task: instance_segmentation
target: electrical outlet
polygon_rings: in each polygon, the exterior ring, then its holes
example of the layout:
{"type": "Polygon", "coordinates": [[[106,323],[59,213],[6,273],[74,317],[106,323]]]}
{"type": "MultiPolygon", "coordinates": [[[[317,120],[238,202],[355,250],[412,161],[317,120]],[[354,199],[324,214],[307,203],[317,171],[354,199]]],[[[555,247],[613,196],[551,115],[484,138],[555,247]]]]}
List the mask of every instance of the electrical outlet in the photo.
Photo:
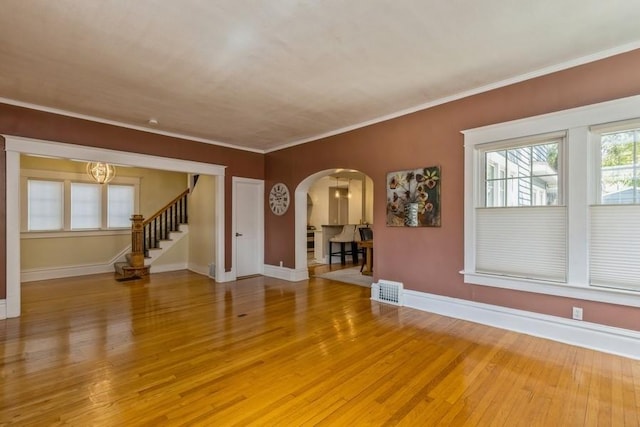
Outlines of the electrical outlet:
{"type": "Polygon", "coordinates": [[[582,320],[583,318],[583,309],[580,307],[573,307],[572,314],[572,318],[576,320],[582,320]]]}

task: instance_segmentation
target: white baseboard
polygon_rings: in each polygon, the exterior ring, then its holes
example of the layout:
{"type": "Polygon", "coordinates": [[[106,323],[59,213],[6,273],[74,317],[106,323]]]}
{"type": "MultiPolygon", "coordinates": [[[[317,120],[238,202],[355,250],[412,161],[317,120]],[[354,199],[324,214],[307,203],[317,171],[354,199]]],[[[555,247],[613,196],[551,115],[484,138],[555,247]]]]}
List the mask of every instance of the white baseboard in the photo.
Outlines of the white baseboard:
{"type": "Polygon", "coordinates": [[[6,319],[7,317],[7,308],[6,299],[2,299],[4,300],[0,300],[0,320],[6,319]]]}
{"type": "Polygon", "coordinates": [[[458,299],[409,290],[404,290],[404,306],[424,311],[513,331],[613,354],[640,360],[640,332],[581,321],[574,320],[458,299]]]}
{"type": "Polygon", "coordinates": [[[20,281],[25,282],[71,277],[112,272],[114,272],[114,263],[125,259],[125,255],[131,251],[131,245],[128,245],[117,254],[110,260],[105,263],[64,266],[21,270],[20,281]]]}
{"type": "Polygon", "coordinates": [[[196,264],[192,263],[188,263],[186,268],[189,270],[202,275],[208,276],[209,274],[209,268],[206,266],[196,264]]]}
{"type": "Polygon", "coordinates": [[[157,273],[175,271],[188,269],[188,266],[186,262],[182,263],[166,264],[154,265],[153,265],[150,270],[150,274],[157,273]]]}
{"type": "Polygon", "coordinates": [[[104,273],[111,272],[115,272],[113,263],[110,264],[79,265],[75,266],[66,266],[49,268],[37,269],[22,270],[20,278],[21,282],[27,282],[53,279],[70,277],[104,273]]]}
{"type": "Polygon", "coordinates": [[[294,282],[305,280],[309,280],[308,270],[307,268],[297,269],[291,269],[291,268],[268,265],[265,264],[263,268],[264,274],[266,276],[294,282]]]}

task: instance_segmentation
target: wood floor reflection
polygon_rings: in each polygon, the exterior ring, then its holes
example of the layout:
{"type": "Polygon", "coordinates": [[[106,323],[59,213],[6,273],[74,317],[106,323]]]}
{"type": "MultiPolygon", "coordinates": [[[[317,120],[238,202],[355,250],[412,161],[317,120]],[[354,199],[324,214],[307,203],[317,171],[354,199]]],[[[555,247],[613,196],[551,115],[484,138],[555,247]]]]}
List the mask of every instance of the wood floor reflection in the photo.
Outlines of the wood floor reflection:
{"type": "Polygon", "coordinates": [[[29,283],[22,285],[23,317],[0,321],[1,392],[0,425],[243,425],[331,425],[400,425],[415,426],[458,425],[589,426],[629,426],[640,425],[640,362],[463,321],[372,302],[367,288],[317,279],[294,283],[259,276],[221,285],[188,271],[155,274],[145,280],[117,283],[110,274],[29,283]]]}

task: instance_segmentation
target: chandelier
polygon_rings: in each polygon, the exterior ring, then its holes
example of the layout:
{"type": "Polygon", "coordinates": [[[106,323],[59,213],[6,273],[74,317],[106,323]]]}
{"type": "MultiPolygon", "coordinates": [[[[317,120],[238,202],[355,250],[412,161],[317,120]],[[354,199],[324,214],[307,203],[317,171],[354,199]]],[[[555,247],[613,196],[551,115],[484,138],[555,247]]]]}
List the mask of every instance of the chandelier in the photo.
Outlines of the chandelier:
{"type": "Polygon", "coordinates": [[[110,182],[115,176],[115,167],[107,163],[99,162],[89,162],[86,168],[87,174],[95,181],[100,184],[104,184],[110,182]]]}

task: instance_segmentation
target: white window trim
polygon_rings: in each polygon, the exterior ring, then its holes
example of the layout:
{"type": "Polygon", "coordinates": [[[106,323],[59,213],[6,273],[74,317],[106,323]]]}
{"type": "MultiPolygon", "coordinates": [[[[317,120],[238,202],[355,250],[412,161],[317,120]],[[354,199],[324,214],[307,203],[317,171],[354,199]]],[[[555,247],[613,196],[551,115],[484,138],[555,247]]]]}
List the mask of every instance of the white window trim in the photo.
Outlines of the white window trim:
{"type": "Polygon", "coordinates": [[[598,142],[590,127],[606,123],[640,118],[640,95],[615,100],[478,128],[463,131],[465,152],[464,247],[464,266],[463,273],[465,283],[573,298],[640,307],[640,292],[590,287],[588,277],[588,206],[595,202],[597,178],[590,170],[597,170],[598,165],[596,155],[598,142]],[[476,273],[475,264],[475,209],[483,201],[483,183],[477,179],[481,162],[480,145],[489,143],[548,133],[567,130],[563,163],[561,169],[564,182],[563,198],[568,210],[568,262],[567,283],[560,284],[536,280],[521,279],[476,273]],[[583,181],[586,185],[578,186],[570,184],[583,181]],[[568,166],[569,156],[572,162],[568,166]]]}
{"type": "Polygon", "coordinates": [[[21,203],[21,238],[35,238],[68,237],[108,235],[122,234],[131,228],[107,228],[107,211],[108,207],[106,186],[110,184],[121,185],[130,185],[134,187],[134,212],[139,212],[140,200],[140,177],[116,177],[108,184],[103,184],[102,195],[101,213],[102,225],[100,229],[75,230],[71,229],[70,220],[71,193],[70,188],[71,182],[95,184],[86,174],[71,172],[32,169],[20,169],[21,203]],[[27,183],[29,179],[60,181],[64,183],[64,226],[64,230],[36,231],[29,231],[27,227],[28,221],[27,217],[28,211],[27,206],[28,200],[27,183]]]}

